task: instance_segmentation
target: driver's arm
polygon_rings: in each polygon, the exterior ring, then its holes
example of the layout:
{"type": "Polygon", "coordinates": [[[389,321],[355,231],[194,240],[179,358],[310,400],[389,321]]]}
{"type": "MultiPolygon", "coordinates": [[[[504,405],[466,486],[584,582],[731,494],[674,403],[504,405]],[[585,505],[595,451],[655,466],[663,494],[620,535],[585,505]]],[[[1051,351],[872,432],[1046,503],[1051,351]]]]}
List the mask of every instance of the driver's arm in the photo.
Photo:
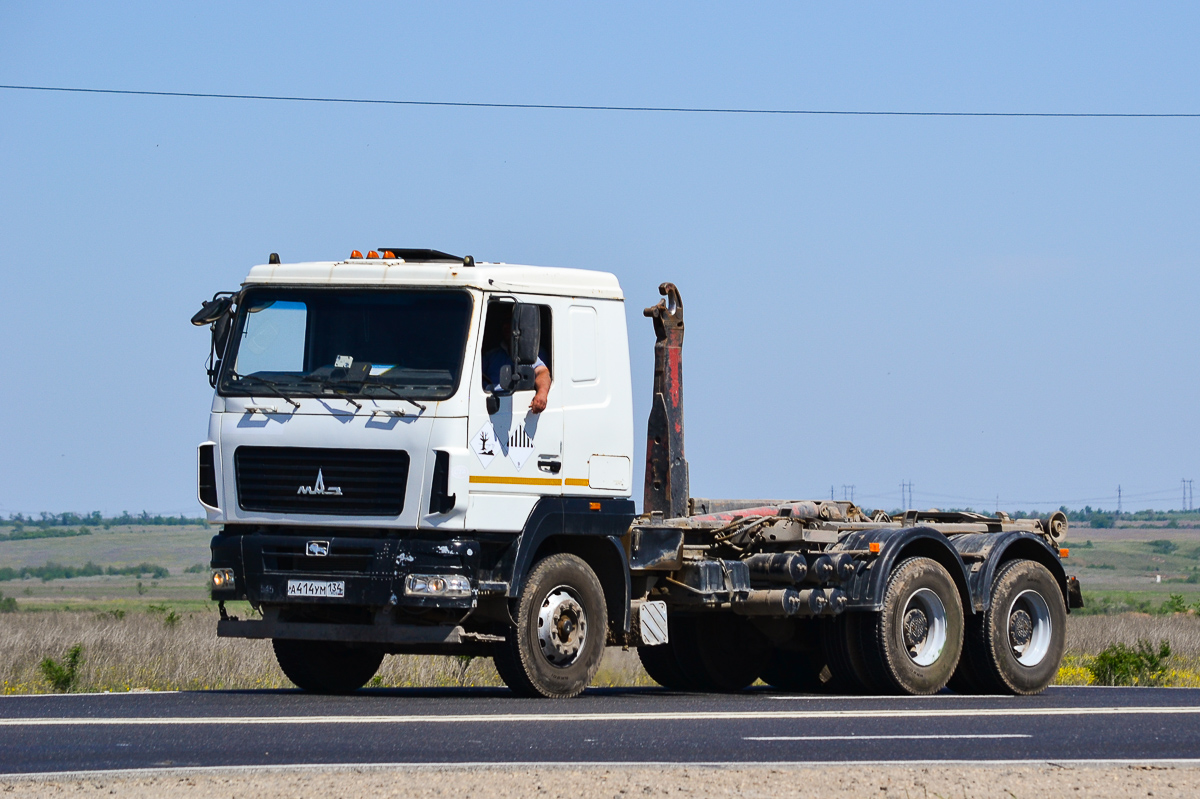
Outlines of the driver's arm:
{"type": "Polygon", "coordinates": [[[539,365],[535,367],[535,394],[529,406],[530,411],[536,414],[540,413],[546,408],[548,395],[551,384],[551,378],[549,369],[544,365],[539,365]]]}

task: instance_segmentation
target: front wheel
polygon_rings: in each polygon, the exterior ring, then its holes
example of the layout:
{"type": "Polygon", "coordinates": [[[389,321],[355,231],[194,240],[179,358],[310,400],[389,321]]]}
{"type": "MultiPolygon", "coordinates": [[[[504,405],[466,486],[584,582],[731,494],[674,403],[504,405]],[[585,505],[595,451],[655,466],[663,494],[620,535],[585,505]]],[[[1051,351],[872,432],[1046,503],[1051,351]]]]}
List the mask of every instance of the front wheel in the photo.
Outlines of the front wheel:
{"type": "Polygon", "coordinates": [[[960,596],[952,577],[942,565],[929,558],[915,557],[901,562],[889,577],[881,611],[870,616],[862,635],[864,662],[874,682],[886,691],[922,695],[933,694],[944,688],[956,669],[962,649],[964,617],[960,596]]]}
{"type": "Polygon", "coordinates": [[[529,574],[517,602],[516,627],[511,629],[494,656],[497,671],[511,690],[518,695],[531,697],[570,698],[582,692],[598,670],[604,651],[607,628],[606,608],[602,587],[592,569],[580,558],[567,554],[556,554],[541,560],[529,574]]]}
{"type": "Polygon", "coordinates": [[[362,687],[374,676],[382,662],[384,654],[380,648],[333,642],[279,639],[274,639],[272,643],[278,664],[288,679],[303,690],[314,693],[335,694],[351,693],[362,687]]]}

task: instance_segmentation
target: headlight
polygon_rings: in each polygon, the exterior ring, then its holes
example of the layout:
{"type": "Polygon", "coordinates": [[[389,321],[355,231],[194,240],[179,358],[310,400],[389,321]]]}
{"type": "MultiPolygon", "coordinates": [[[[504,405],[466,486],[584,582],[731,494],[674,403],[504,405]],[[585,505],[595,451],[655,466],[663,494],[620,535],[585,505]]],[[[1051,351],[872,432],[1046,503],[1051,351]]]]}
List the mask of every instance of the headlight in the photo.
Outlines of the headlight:
{"type": "Polygon", "coordinates": [[[467,578],[461,575],[425,575],[411,574],[406,577],[404,591],[405,595],[412,596],[469,597],[472,593],[470,582],[467,578]]]}
{"type": "Polygon", "coordinates": [[[213,569],[211,573],[210,580],[211,589],[215,591],[230,590],[234,590],[234,573],[232,569],[224,568],[220,569],[213,569]]]}

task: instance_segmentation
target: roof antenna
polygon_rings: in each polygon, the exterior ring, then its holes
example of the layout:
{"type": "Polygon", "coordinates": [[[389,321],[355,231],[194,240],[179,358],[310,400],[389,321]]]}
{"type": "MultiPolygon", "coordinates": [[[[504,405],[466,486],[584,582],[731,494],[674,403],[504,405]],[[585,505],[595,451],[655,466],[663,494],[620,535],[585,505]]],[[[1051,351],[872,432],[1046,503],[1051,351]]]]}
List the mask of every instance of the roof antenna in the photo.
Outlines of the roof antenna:
{"type": "Polygon", "coordinates": [[[463,267],[475,267],[475,262],[473,256],[468,255],[463,258],[463,267]]]}
{"type": "Polygon", "coordinates": [[[280,259],[278,253],[270,253],[268,261],[269,264],[280,264],[280,259]]]}

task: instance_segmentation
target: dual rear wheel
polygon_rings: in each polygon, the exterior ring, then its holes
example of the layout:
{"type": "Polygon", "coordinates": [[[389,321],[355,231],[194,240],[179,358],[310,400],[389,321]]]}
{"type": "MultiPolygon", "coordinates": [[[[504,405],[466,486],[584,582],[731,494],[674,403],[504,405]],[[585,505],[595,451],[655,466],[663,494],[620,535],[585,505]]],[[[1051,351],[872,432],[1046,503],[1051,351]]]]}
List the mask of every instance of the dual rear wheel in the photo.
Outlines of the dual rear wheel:
{"type": "Polygon", "coordinates": [[[816,651],[794,651],[773,647],[747,619],[726,615],[671,616],[669,644],[637,650],[650,677],[673,690],[737,691],[759,679],[783,691],[928,695],[949,686],[958,692],[1031,694],[1041,692],[1054,678],[1064,650],[1066,612],[1060,588],[1046,567],[1030,560],[1014,560],[1002,565],[993,582],[988,611],[966,617],[957,585],[947,570],[933,559],[918,557],[899,562],[887,580],[882,609],[876,613],[844,613],[832,619],[819,621],[816,651]]]}

